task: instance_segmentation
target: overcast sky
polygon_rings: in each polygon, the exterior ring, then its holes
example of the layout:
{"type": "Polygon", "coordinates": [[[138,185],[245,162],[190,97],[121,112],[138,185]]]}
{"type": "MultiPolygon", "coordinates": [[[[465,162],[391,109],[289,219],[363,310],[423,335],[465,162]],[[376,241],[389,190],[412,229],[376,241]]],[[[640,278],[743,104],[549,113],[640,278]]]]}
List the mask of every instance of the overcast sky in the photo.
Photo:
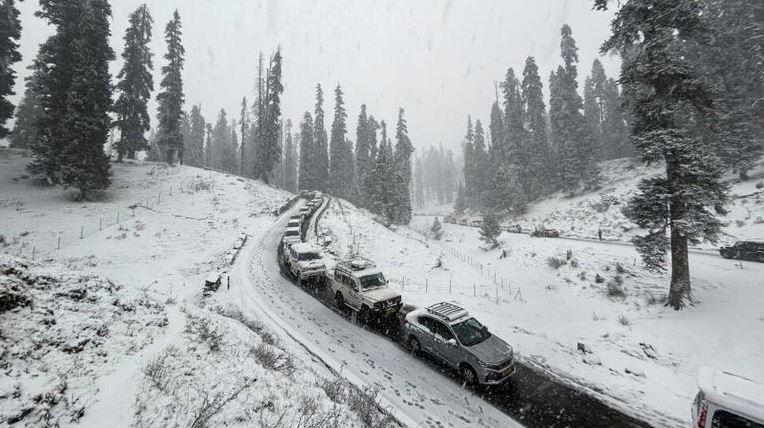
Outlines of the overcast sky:
{"type": "MultiPolygon", "coordinates": [[[[355,141],[355,124],[361,103],[366,103],[371,114],[394,125],[399,105],[405,109],[411,135],[416,148],[441,143],[448,148],[459,149],[468,113],[486,122],[494,96],[494,82],[502,79],[509,66],[521,73],[526,56],[535,56],[547,91],[549,73],[559,65],[559,29],[564,22],[570,24],[579,48],[581,81],[588,74],[602,42],[608,35],[612,13],[592,12],[590,0],[344,0],[301,1],[297,0],[156,0],[147,2],[154,19],[155,90],[158,86],[164,51],[163,28],[176,7],[181,15],[186,56],[184,79],[187,106],[200,103],[206,120],[212,123],[221,107],[238,119],[242,96],[252,97],[258,52],[270,53],[278,45],[282,47],[285,91],[282,112],[297,125],[304,111],[313,109],[315,84],[320,81],[326,92],[327,129],[333,112],[333,88],[341,82],[348,110],[349,137],[355,141]]],[[[28,0],[18,5],[22,11],[22,62],[16,65],[22,77],[30,73],[25,69],[52,30],[32,14],[39,7],[36,0],[28,0]]],[[[119,59],[128,14],[145,1],[137,0],[113,0],[112,45],[119,59]]],[[[618,58],[602,58],[609,76],[617,74],[618,58]]],[[[17,95],[23,93],[23,79],[17,79],[17,95]]],[[[111,64],[115,76],[120,66],[120,59],[111,64]]],[[[155,115],[156,107],[152,101],[150,114],[155,115]]]]}

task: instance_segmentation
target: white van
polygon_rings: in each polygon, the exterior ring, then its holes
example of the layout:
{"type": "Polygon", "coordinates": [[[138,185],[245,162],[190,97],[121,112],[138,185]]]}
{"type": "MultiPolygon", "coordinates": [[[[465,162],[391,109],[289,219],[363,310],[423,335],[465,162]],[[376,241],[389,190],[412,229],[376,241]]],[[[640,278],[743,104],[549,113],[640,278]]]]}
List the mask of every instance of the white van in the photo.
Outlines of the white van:
{"type": "Polygon", "coordinates": [[[702,367],[699,372],[699,391],[696,397],[691,410],[694,428],[764,428],[764,385],[747,378],[708,367],[702,367]]]}

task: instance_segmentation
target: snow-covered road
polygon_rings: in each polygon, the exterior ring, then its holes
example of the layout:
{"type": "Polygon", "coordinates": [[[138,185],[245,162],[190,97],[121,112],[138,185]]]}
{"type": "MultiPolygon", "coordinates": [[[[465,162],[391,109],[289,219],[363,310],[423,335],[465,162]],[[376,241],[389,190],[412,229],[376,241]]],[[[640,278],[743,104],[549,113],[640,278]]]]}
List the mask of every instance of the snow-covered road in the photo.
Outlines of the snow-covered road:
{"type": "Polygon", "coordinates": [[[275,258],[283,226],[296,207],[278,218],[268,231],[250,231],[254,237],[246,247],[234,268],[230,298],[244,309],[260,314],[263,320],[272,324],[285,341],[302,348],[351,381],[361,386],[378,387],[382,404],[403,424],[418,426],[473,426],[506,427],[521,426],[507,415],[472,393],[450,378],[443,376],[428,364],[412,357],[397,344],[378,334],[351,323],[308,293],[281,277],[275,258]]]}

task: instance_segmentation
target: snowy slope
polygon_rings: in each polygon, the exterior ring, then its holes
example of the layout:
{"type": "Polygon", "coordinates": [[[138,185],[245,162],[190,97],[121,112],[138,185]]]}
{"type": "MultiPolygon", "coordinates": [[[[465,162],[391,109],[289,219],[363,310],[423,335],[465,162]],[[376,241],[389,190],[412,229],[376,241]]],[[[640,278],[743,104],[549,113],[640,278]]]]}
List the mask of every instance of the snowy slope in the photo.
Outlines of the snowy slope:
{"type": "MultiPolygon", "coordinates": [[[[559,229],[564,236],[588,238],[596,238],[598,229],[602,229],[604,240],[616,240],[626,242],[638,231],[635,225],[625,218],[621,210],[629,198],[636,190],[636,186],[641,179],[659,173],[659,167],[647,167],[631,159],[618,159],[600,163],[601,171],[601,190],[571,197],[558,193],[531,204],[526,214],[505,219],[505,223],[520,224],[528,231],[539,225],[559,229]]],[[[736,176],[728,175],[725,180],[730,186],[731,200],[728,207],[729,213],[721,219],[725,223],[723,243],[729,243],[739,240],[757,240],[764,241],[764,158],[750,173],[751,179],[740,183],[736,176]]],[[[705,248],[716,248],[708,242],[700,245],[705,248]]],[[[432,210],[424,209],[428,213],[432,210]]]]}
{"type": "Polygon", "coordinates": [[[75,203],[59,188],[41,187],[25,176],[24,166],[29,160],[15,152],[0,150],[0,283],[0,325],[4,376],[0,382],[0,425],[18,420],[17,426],[39,426],[43,423],[94,427],[135,425],[144,426],[262,425],[355,426],[368,422],[384,425],[392,422],[378,407],[374,396],[364,393],[306,353],[293,352],[259,319],[260,313],[238,311],[223,296],[230,292],[225,283],[213,297],[204,299],[200,292],[207,272],[227,269],[235,253],[232,249],[242,231],[255,234],[272,229],[274,218],[270,212],[292,196],[257,182],[193,168],[147,163],[114,164],[114,185],[93,202],[75,203]]]}
{"type": "Polygon", "coordinates": [[[708,364],[764,381],[764,311],[760,303],[764,298],[764,265],[756,263],[734,263],[714,255],[691,254],[695,306],[679,313],[661,306],[667,287],[669,277],[644,272],[632,247],[617,244],[534,238],[520,234],[502,234],[501,241],[509,256],[500,260],[501,249],[484,251],[477,229],[446,224],[443,241],[432,241],[425,237],[433,218],[416,216],[413,225],[392,231],[374,221],[367,213],[340,202],[332,205],[321,224],[331,241],[330,251],[341,257],[354,250],[374,259],[408,303],[423,305],[450,299],[467,307],[494,331],[514,345],[521,359],[629,413],[658,426],[686,426],[689,418],[689,407],[696,389],[697,367],[708,364]],[[557,258],[563,264],[557,268],[550,266],[550,258],[557,258]],[[568,249],[573,257],[566,261],[568,249]]]}

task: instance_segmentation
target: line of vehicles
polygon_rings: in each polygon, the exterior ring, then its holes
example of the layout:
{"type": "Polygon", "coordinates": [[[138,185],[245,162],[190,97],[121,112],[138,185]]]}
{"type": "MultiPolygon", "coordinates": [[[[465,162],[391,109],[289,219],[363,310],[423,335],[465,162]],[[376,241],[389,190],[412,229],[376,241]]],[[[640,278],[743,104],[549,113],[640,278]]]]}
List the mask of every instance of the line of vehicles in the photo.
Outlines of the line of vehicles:
{"type": "MultiPolygon", "coordinates": [[[[304,241],[304,230],[311,217],[323,203],[323,199],[315,198],[290,218],[282,239],[279,252],[279,262],[284,273],[303,287],[320,287],[333,296],[338,309],[349,309],[361,323],[398,323],[403,305],[401,294],[391,288],[383,273],[371,259],[355,256],[337,261],[332,270],[327,269],[321,249],[304,241]]],[[[508,381],[517,369],[513,347],[491,332],[465,309],[451,302],[439,302],[426,307],[414,309],[402,316],[400,340],[414,354],[422,353],[430,355],[458,372],[467,385],[499,385],[508,381]]],[[[703,368],[699,372],[698,392],[690,410],[694,428],[764,428],[764,386],[752,380],[723,371],[703,368]]],[[[736,251],[730,257],[742,257],[736,251]]]]}
{"type": "MultiPolygon", "coordinates": [[[[296,234],[322,204],[322,200],[313,199],[308,205],[290,218],[279,247],[278,260],[283,273],[303,287],[319,287],[331,293],[338,308],[351,310],[362,324],[377,323],[384,325],[391,323],[399,324],[403,303],[401,294],[391,288],[381,269],[370,259],[353,255],[343,260],[338,260],[332,270],[328,270],[319,247],[303,241],[304,235],[296,234]]],[[[422,308],[413,310],[405,314],[401,328],[403,342],[413,354],[427,353],[459,372],[466,384],[498,385],[507,381],[515,371],[514,348],[493,334],[464,308],[449,302],[441,302],[422,308]]]]}
{"type": "MultiPolygon", "coordinates": [[[[557,238],[561,236],[561,235],[559,230],[545,227],[537,227],[532,230],[526,230],[519,224],[510,224],[500,227],[505,231],[511,233],[519,233],[517,234],[528,233],[534,237],[542,237],[557,238]]],[[[483,219],[480,217],[458,217],[454,215],[446,215],[443,219],[444,223],[454,224],[464,226],[477,227],[481,227],[483,223],[483,219]]]]}

